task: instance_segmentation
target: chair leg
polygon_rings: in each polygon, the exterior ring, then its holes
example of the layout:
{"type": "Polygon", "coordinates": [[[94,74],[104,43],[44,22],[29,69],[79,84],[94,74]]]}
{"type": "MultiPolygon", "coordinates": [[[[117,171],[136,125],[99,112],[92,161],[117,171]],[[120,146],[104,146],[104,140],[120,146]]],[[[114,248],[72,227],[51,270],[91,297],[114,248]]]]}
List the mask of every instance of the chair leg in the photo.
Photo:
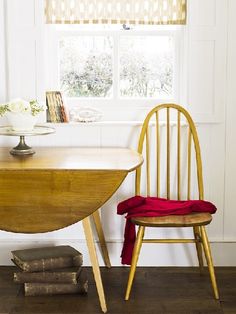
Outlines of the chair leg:
{"type": "Polygon", "coordinates": [[[105,266],[109,268],[111,268],[111,265],[108,252],[106,243],[103,230],[102,228],[101,221],[98,209],[97,211],[92,214],[92,218],[94,222],[98,236],[101,248],[103,258],[105,266]]]}
{"type": "Polygon", "coordinates": [[[85,235],[88,249],[92,266],[95,281],[99,298],[102,311],[105,313],[107,312],[107,308],[106,303],[104,291],[102,282],[100,270],[95,247],[93,236],[91,225],[89,217],[87,217],[82,221],[85,235]]]}
{"type": "Polygon", "coordinates": [[[142,242],[144,235],[145,228],[144,226],[140,226],[138,232],[132,256],[132,259],[130,271],[128,281],[125,298],[125,300],[128,300],[130,295],[131,290],[134,277],[136,269],[138,259],[141,248],[142,242]]]}
{"type": "Polygon", "coordinates": [[[209,270],[211,280],[214,293],[215,299],[219,300],[219,294],[216,280],[214,268],[212,258],[210,246],[204,225],[200,227],[201,233],[203,246],[207,262],[209,270]]]}
{"type": "Polygon", "coordinates": [[[194,237],[197,242],[196,243],[197,256],[198,258],[200,271],[202,274],[203,270],[203,265],[204,267],[203,260],[202,249],[201,238],[200,228],[199,226],[195,226],[194,228],[193,226],[194,237]]]}

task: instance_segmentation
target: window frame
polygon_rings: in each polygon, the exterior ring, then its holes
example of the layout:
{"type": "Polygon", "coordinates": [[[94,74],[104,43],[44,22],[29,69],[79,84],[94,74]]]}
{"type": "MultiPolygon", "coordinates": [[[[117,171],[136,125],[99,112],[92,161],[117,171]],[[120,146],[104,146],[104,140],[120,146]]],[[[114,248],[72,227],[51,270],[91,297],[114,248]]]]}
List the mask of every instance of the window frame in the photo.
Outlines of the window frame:
{"type": "Polygon", "coordinates": [[[45,80],[45,84],[46,90],[60,90],[59,73],[59,41],[61,37],[80,36],[109,36],[113,37],[114,46],[113,57],[113,87],[112,97],[107,98],[99,97],[66,97],[66,101],[69,107],[77,105],[84,106],[90,106],[98,108],[117,108],[117,110],[122,110],[126,108],[148,108],[158,103],[171,103],[181,101],[180,96],[183,89],[184,47],[184,42],[185,34],[183,26],[156,26],[154,30],[146,29],[132,29],[128,30],[120,29],[100,29],[92,30],[77,26],[59,25],[45,25],[45,39],[46,68],[47,68],[45,80]],[[119,98],[119,37],[124,36],[169,36],[173,37],[174,44],[175,48],[174,63],[173,92],[174,98],[119,98]]]}

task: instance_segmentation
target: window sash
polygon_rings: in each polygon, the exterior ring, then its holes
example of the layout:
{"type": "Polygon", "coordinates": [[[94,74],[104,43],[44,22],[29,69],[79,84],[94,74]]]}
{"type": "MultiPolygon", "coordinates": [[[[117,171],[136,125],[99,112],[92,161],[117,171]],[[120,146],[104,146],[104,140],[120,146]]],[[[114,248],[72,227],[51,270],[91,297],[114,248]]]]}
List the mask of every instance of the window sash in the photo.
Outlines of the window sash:
{"type": "Polygon", "coordinates": [[[82,105],[92,105],[96,106],[100,104],[111,107],[116,106],[118,107],[123,106],[132,105],[144,107],[163,100],[170,102],[178,101],[181,82],[181,74],[180,63],[182,44],[180,38],[182,38],[182,30],[169,30],[149,31],[143,30],[122,31],[124,30],[116,31],[97,30],[93,31],[87,30],[82,31],[76,30],[57,30],[57,26],[49,26],[46,31],[47,37],[47,44],[48,58],[47,67],[50,68],[49,75],[47,78],[46,88],[49,90],[56,89],[60,90],[59,63],[59,48],[58,44],[61,38],[75,36],[110,36],[114,38],[113,71],[113,87],[112,98],[94,97],[67,97],[68,103],[71,104],[75,104],[79,102],[82,105]],[[175,52],[173,86],[173,98],[167,97],[163,98],[145,97],[136,98],[132,97],[123,98],[119,96],[119,37],[124,36],[170,36],[174,38],[175,52]],[[49,53],[53,50],[53,54],[49,53]]]}

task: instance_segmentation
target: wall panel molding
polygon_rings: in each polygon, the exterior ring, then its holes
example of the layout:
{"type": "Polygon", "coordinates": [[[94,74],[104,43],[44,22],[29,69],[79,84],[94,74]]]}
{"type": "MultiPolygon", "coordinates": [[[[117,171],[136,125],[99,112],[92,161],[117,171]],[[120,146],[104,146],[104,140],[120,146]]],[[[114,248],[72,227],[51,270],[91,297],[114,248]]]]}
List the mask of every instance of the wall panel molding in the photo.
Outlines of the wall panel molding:
{"type": "Polygon", "coordinates": [[[36,43],[37,33],[35,25],[35,1],[27,0],[17,1],[19,0],[8,0],[6,3],[6,16],[7,38],[7,48],[8,52],[7,56],[9,64],[8,69],[8,98],[10,99],[18,97],[23,98],[36,98],[36,55],[36,43]]]}
{"type": "Polygon", "coordinates": [[[226,132],[225,136],[226,144],[225,151],[226,149],[225,174],[225,226],[224,235],[226,239],[231,238],[236,236],[236,230],[235,226],[236,216],[235,202],[236,180],[236,147],[235,143],[236,125],[235,121],[236,115],[236,61],[235,57],[236,53],[236,39],[235,35],[236,23],[235,17],[236,7],[236,0],[229,0],[228,39],[228,64],[227,68],[228,72],[227,89],[227,96],[226,119],[226,132]]]}
{"type": "Polygon", "coordinates": [[[202,1],[196,0],[189,0],[188,5],[189,22],[188,29],[188,72],[186,84],[187,88],[187,100],[191,113],[195,115],[199,121],[213,121],[224,122],[224,118],[226,93],[226,75],[227,45],[227,1],[217,0],[202,1]]]}
{"type": "Polygon", "coordinates": [[[7,84],[6,79],[7,81],[7,62],[6,51],[7,47],[6,42],[6,33],[5,14],[5,2],[4,0],[0,0],[0,70],[1,68],[0,75],[0,103],[6,101],[7,95],[7,84]]]}
{"type": "MultiPolygon", "coordinates": [[[[139,259],[139,266],[180,266],[185,267],[194,266],[198,266],[198,263],[194,244],[185,245],[181,244],[173,244],[169,245],[161,244],[143,244],[139,259]]],[[[11,250],[23,249],[35,247],[55,245],[70,245],[81,252],[83,255],[83,264],[86,266],[91,266],[90,261],[88,257],[88,253],[86,243],[84,239],[61,239],[45,241],[40,239],[34,240],[29,238],[23,241],[15,240],[8,240],[0,243],[1,256],[0,257],[0,265],[14,265],[11,261],[11,250]]],[[[236,266],[236,242],[211,242],[212,252],[215,266],[236,266]]],[[[120,254],[121,252],[123,242],[119,240],[115,241],[107,241],[108,250],[110,254],[111,262],[112,266],[121,266],[120,254]]],[[[104,267],[104,264],[99,249],[98,245],[96,244],[98,254],[99,264],[104,267]]]]}

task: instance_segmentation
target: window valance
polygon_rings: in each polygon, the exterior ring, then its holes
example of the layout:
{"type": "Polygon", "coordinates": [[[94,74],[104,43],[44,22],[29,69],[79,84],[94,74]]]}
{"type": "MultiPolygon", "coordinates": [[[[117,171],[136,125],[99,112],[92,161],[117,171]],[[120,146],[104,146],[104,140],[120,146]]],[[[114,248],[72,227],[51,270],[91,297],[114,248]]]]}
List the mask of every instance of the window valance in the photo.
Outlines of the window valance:
{"type": "Polygon", "coordinates": [[[64,23],[69,24],[145,24],[155,25],[162,24],[164,25],[169,24],[186,24],[186,4],[187,0],[45,0],[45,11],[46,23],[51,24],[60,24],[64,23]]]}

